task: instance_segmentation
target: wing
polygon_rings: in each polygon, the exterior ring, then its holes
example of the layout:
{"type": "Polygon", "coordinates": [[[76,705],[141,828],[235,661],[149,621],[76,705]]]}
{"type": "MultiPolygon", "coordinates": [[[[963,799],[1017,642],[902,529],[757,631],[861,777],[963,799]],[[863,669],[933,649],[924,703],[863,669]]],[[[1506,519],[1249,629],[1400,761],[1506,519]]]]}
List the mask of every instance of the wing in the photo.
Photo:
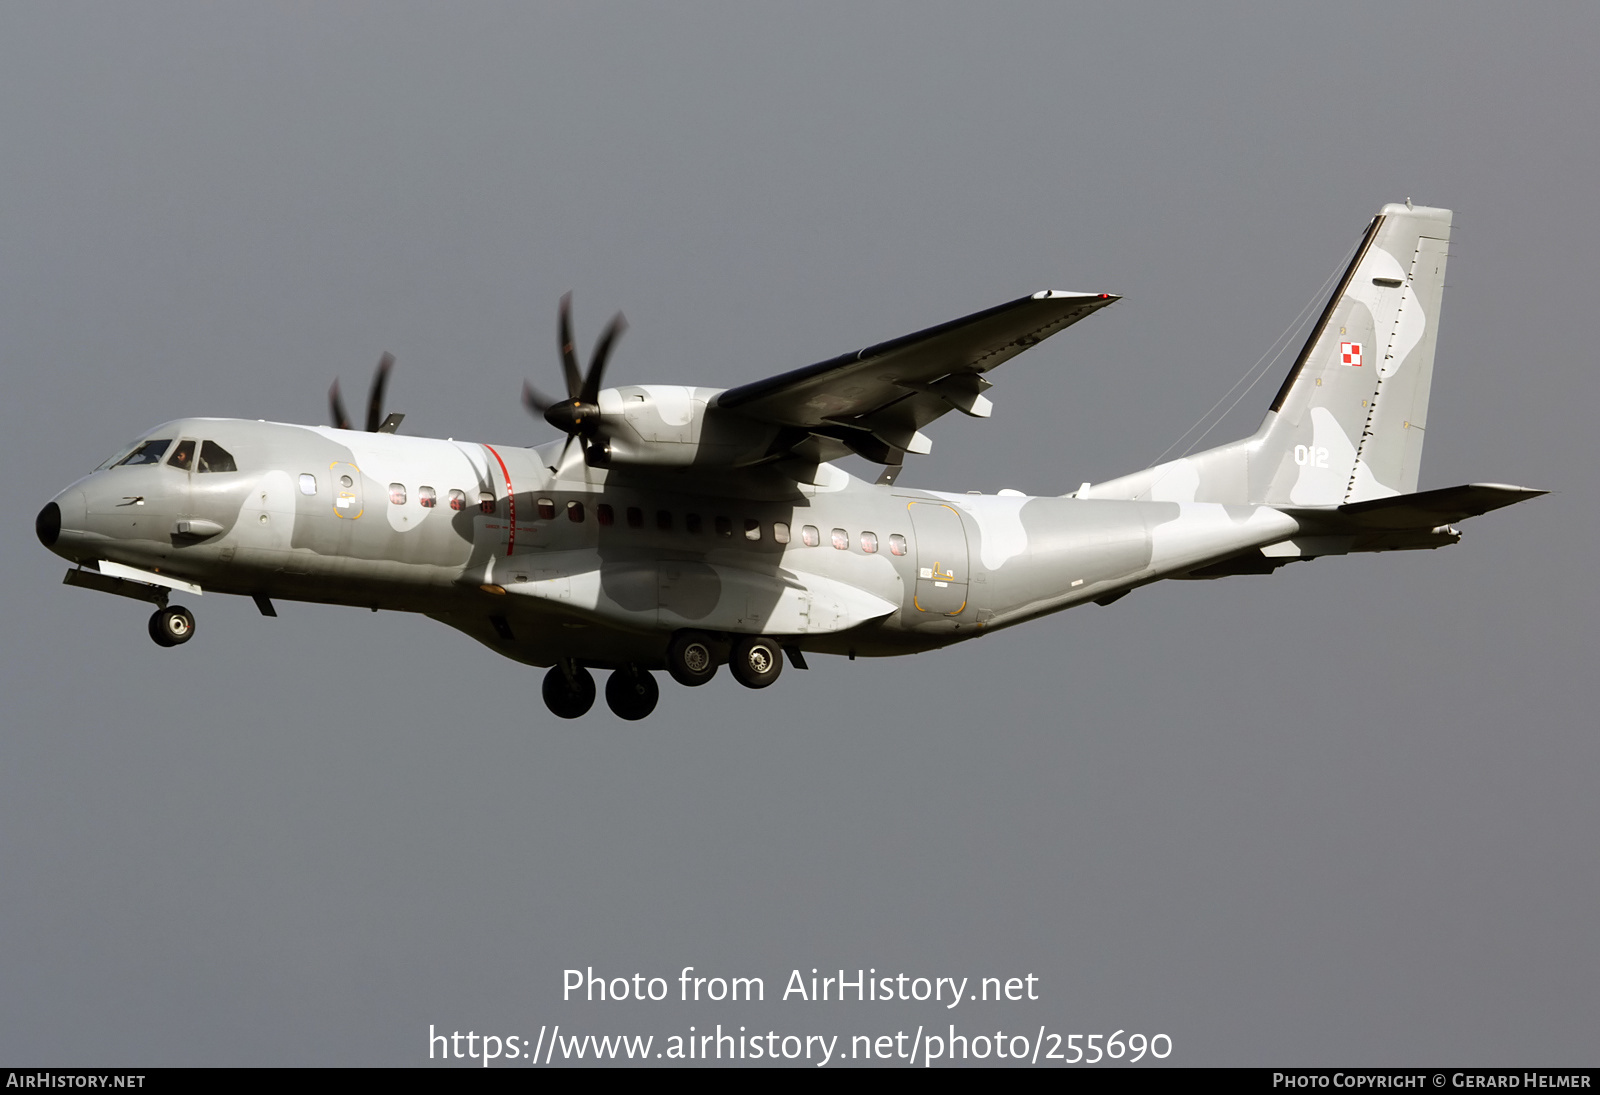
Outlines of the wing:
{"type": "Polygon", "coordinates": [[[982,393],[992,386],[983,374],[1022,351],[1119,299],[1112,295],[1043,291],[946,323],[768,379],[727,390],[716,398],[716,407],[784,428],[790,448],[799,448],[806,439],[816,438],[815,453],[825,459],[851,451],[882,464],[900,464],[906,452],[927,452],[929,445],[920,428],[954,408],[976,417],[987,417],[992,406],[982,393]]]}

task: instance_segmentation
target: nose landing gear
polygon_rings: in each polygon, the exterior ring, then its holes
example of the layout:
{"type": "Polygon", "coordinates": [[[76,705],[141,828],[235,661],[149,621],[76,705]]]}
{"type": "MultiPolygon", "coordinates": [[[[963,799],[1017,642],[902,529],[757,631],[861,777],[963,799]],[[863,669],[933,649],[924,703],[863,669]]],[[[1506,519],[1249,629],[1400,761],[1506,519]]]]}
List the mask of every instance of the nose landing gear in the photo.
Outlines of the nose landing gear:
{"type": "Polygon", "coordinates": [[[180,606],[171,606],[158,609],[150,618],[148,627],[151,638],[159,645],[165,647],[175,647],[188,641],[193,635],[195,628],[195,619],[190,611],[180,606]]]}

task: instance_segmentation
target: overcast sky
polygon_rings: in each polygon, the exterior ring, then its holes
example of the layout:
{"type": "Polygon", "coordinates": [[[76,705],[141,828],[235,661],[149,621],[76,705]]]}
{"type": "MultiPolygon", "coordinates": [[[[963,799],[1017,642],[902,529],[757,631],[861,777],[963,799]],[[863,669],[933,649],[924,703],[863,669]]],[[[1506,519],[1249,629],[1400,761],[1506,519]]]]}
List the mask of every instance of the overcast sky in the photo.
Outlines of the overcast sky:
{"type": "MultiPolygon", "coordinates": [[[[5,380],[6,625],[0,627],[0,1060],[9,1065],[427,1064],[429,1031],[686,1034],[690,1025],[850,1037],[928,1030],[1167,1034],[1183,1065],[1592,1064],[1600,980],[1596,617],[1593,327],[1598,13],[1571,6],[894,4],[214,5],[37,3],[0,5],[0,364],[5,380]],[[720,678],[694,694],[669,683],[648,722],[553,719],[539,700],[540,675],[424,618],[285,603],[267,620],[245,599],[191,597],[199,634],[177,651],[150,643],[139,603],[59,585],[65,565],[35,542],[31,518],[56,492],[153,424],[189,414],[320,422],[334,375],[355,399],[383,350],[399,358],[389,397],[407,432],[517,445],[550,439],[515,399],[524,379],[556,387],[556,300],[572,288],[581,343],[619,308],[631,321],[610,378],[731,387],[1047,288],[1121,293],[1125,300],[997,370],[993,419],[942,418],[900,482],[918,487],[1061,493],[1148,465],[1269,347],[1389,200],[1457,210],[1421,487],[1501,480],[1556,493],[1464,524],[1463,542],[1440,551],[1325,559],[1267,576],[1159,585],[945,651],[894,660],[815,658],[762,693],[720,678]],[[809,1004],[778,999],[792,969],[978,978],[1036,975],[1037,1002],[809,1004]],[[754,1005],[564,1003],[561,971],[590,965],[609,976],[760,975],[768,1000],[754,1005]]],[[[1253,431],[1287,361],[1211,437],[1253,431]]]]}

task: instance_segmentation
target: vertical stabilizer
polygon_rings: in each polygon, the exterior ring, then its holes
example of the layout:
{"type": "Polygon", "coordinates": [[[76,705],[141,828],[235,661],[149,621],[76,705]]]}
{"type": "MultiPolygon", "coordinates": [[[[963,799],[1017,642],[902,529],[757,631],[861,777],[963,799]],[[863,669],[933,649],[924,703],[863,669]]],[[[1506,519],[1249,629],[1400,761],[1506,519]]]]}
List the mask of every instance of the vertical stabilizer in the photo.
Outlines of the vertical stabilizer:
{"type": "Polygon", "coordinates": [[[1307,506],[1332,506],[1414,492],[1424,439],[1451,219],[1450,210],[1390,203],[1373,220],[1255,435],[1093,486],[1078,497],[1307,506]]]}
{"type": "Polygon", "coordinates": [[[1270,408],[1248,462],[1251,500],[1270,504],[1333,505],[1414,492],[1425,429],[1451,220],[1449,210],[1385,205],[1270,408]]]}

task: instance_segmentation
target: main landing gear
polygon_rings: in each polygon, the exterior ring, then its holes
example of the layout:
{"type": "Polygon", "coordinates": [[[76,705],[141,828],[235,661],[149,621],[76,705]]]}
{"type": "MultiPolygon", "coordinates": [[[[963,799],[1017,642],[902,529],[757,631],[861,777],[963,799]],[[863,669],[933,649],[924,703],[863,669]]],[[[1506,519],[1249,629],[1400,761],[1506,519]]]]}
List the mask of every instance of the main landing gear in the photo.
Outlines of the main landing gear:
{"type": "MultiPolygon", "coordinates": [[[[553,666],[546,674],[542,687],[543,699],[551,712],[561,718],[574,719],[586,714],[593,706],[597,692],[594,678],[587,668],[570,664],[553,666]]],[[[659,701],[659,687],[651,673],[634,666],[627,666],[613,671],[607,681],[605,691],[607,704],[618,717],[630,721],[638,721],[652,713],[659,701]]]]}
{"type": "MultiPolygon", "coordinates": [[[[766,636],[717,636],[704,632],[684,630],[674,634],[666,652],[666,667],[673,680],[694,688],[709,682],[726,659],[732,676],[745,687],[761,690],[776,682],[782,670],[786,651],[779,640],[766,636]]],[[[562,719],[577,719],[590,711],[598,694],[594,678],[586,667],[569,661],[549,669],[542,684],[542,695],[549,710],[562,719]]],[[[612,670],[604,688],[607,705],[617,717],[630,721],[644,720],[656,709],[660,694],[658,683],[650,671],[632,663],[612,670]]]]}
{"type": "Polygon", "coordinates": [[[607,704],[618,717],[630,721],[642,720],[654,711],[659,699],[659,688],[652,674],[632,666],[615,670],[608,679],[605,690],[607,704]]]}
{"type": "Polygon", "coordinates": [[[690,630],[676,632],[668,647],[666,658],[669,674],[680,683],[693,688],[702,685],[714,678],[723,651],[728,651],[727,659],[731,673],[739,683],[754,689],[764,688],[776,681],[783,667],[784,650],[777,640],[764,636],[739,636],[732,639],[730,651],[726,637],[720,643],[707,633],[690,630]]]}
{"type": "Polygon", "coordinates": [[[193,636],[196,624],[192,612],[180,606],[171,606],[159,609],[150,617],[148,628],[151,638],[162,647],[174,647],[185,643],[193,636]]]}

